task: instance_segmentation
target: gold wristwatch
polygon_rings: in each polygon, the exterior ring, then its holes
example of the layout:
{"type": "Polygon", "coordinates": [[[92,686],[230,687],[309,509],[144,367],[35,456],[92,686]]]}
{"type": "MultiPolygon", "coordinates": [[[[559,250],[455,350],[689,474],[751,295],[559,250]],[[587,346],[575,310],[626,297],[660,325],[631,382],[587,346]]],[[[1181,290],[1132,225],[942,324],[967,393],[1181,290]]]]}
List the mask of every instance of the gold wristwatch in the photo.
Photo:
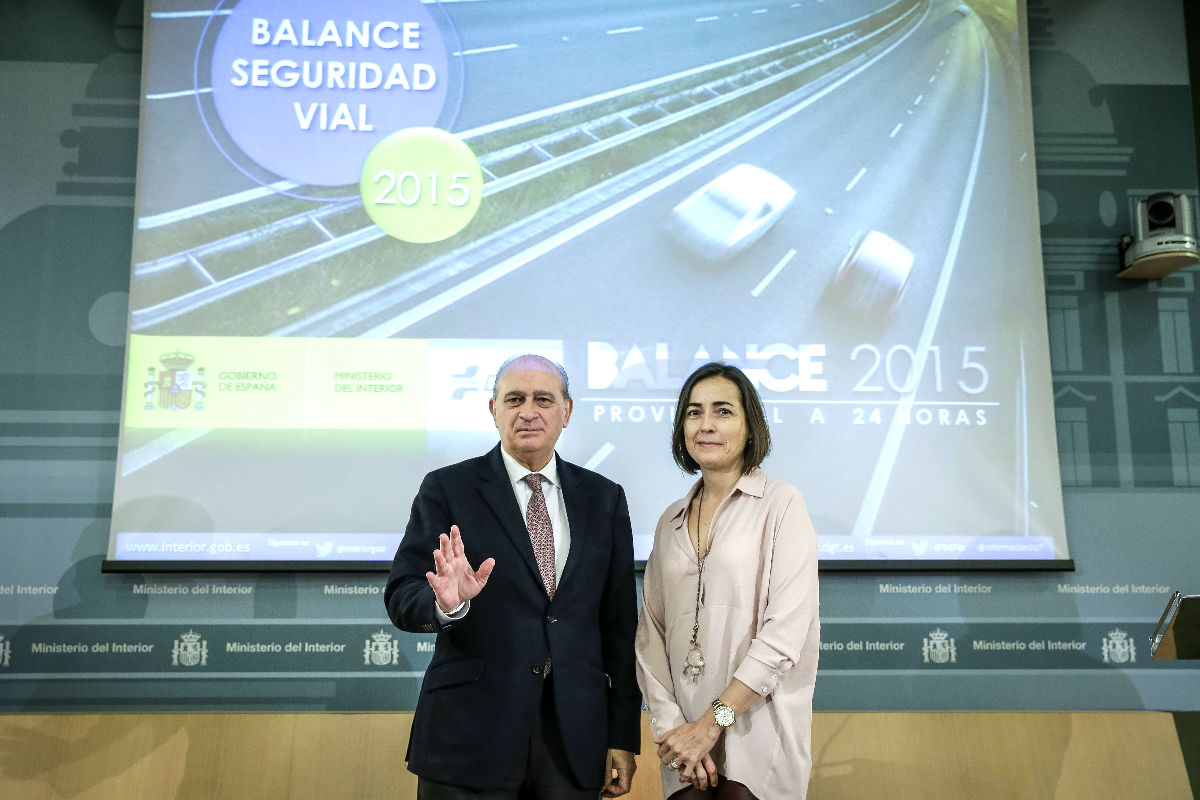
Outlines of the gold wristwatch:
{"type": "Polygon", "coordinates": [[[735,714],[732,709],[718,698],[713,701],[711,705],[713,710],[716,723],[723,728],[728,728],[735,722],[735,714]]]}

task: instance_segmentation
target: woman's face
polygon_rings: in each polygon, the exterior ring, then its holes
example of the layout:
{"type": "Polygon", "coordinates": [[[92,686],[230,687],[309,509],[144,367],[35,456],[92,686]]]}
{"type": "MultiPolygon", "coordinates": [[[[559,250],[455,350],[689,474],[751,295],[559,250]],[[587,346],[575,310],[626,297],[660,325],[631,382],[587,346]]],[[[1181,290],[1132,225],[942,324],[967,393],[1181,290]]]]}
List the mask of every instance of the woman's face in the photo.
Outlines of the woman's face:
{"type": "Polygon", "coordinates": [[[724,377],[714,376],[700,381],[692,388],[685,410],[684,435],[687,451],[703,471],[733,471],[741,473],[745,449],[749,433],[739,392],[736,384],[724,377]]]}

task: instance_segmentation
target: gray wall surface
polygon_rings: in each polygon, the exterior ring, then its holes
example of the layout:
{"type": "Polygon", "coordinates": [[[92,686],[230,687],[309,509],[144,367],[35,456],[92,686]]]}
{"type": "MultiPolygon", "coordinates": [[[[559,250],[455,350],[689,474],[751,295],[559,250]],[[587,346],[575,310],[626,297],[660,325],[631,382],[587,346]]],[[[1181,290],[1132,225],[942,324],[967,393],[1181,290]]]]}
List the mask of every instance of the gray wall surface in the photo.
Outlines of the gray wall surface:
{"type": "MultiPolygon", "coordinates": [[[[1028,0],[1037,171],[1059,449],[1073,573],[835,573],[822,575],[823,648],[816,700],[818,710],[1008,709],[1200,709],[1200,664],[1152,662],[1147,641],[1171,591],[1200,592],[1200,381],[1193,307],[1198,301],[1195,267],[1154,282],[1116,279],[1116,239],[1130,230],[1134,198],[1159,190],[1197,195],[1197,164],[1180,0],[1028,0]]],[[[0,711],[120,710],[411,710],[434,638],[394,631],[382,610],[382,575],[244,574],[225,575],[102,574],[114,479],[129,274],[140,71],[141,3],[8,4],[0,14],[0,583],[0,711]]]]}

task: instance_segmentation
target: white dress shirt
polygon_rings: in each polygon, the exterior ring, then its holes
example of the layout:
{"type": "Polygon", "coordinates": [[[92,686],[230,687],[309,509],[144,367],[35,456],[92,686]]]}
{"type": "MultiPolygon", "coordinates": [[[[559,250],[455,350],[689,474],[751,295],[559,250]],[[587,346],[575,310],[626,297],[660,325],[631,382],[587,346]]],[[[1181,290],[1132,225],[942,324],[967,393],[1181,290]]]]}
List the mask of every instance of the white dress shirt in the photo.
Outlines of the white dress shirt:
{"type": "MultiPolygon", "coordinates": [[[[555,453],[544,468],[539,471],[545,480],[542,487],[552,528],[554,541],[556,582],[561,579],[570,547],[570,531],[561,486],[557,474],[557,457],[555,453]]],[[[531,473],[501,447],[501,452],[511,485],[520,506],[522,519],[525,518],[532,495],[532,490],[523,479],[531,473]]]]}
{"type": "MultiPolygon", "coordinates": [[[[538,471],[544,478],[542,489],[552,527],[554,540],[556,584],[561,579],[569,552],[571,536],[562,489],[557,473],[557,457],[555,453],[545,467],[538,471]]],[[[523,479],[531,473],[501,447],[501,453],[511,486],[520,507],[521,517],[524,520],[533,491],[523,479]]],[[[461,620],[470,609],[469,599],[447,614],[435,602],[435,612],[443,623],[461,620]]]]}

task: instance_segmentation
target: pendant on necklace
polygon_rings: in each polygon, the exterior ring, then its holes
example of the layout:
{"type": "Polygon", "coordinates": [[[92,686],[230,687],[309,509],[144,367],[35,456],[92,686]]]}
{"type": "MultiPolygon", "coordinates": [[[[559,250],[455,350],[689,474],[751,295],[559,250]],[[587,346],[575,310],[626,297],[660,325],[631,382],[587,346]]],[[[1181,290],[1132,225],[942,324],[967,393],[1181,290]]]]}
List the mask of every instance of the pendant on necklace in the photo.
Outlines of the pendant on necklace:
{"type": "Polygon", "coordinates": [[[682,672],[684,678],[687,678],[693,686],[698,683],[698,678],[703,672],[705,664],[704,657],[698,642],[693,641],[685,660],[685,665],[682,672]]]}

